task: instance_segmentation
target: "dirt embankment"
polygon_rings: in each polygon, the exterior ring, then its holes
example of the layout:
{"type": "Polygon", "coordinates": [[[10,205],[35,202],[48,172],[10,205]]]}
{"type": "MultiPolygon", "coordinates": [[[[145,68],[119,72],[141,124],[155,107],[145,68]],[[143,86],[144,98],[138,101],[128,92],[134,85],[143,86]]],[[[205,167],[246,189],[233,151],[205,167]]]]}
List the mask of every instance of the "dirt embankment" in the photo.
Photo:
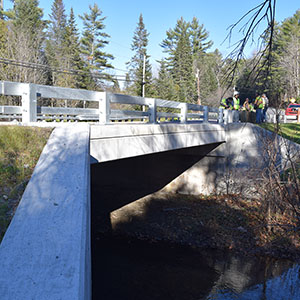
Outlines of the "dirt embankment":
{"type": "Polygon", "coordinates": [[[300,258],[300,245],[299,232],[294,230],[295,225],[291,219],[284,215],[277,219],[276,224],[267,224],[261,204],[257,201],[244,200],[234,196],[224,196],[204,198],[176,194],[172,195],[168,194],[157,193],[138,200],[115,211],[110,214],[111,225],[114,234],[125,235],[134,238],[143,239],[153,242],[161,241],[190,246],[194,248],[211,248],[235,251],[247,255],[265,255],[278,258],[287,258],[295,260],[300,258]]]}

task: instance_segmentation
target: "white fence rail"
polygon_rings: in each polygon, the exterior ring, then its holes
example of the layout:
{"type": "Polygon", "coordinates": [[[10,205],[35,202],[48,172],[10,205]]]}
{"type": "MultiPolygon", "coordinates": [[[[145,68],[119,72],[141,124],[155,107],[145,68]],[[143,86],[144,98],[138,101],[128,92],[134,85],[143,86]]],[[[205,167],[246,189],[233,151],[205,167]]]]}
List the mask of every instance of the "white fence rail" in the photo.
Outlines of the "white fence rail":
{"type": "Polygon", "coordinates": [[[145,98],[105,92],[101,92],[41,85],[27,83],[23,83],[0,81],[0,95],[7,96],[18,96],[22,98],[19,106],[0,106],[0,120],[5,121],[16,120],[26,123],[41,121],[93,121],[105,124],[120,120],[146,122],[151,123],[174,122],[186,123],[193,122],[200,122],[225,123],[237,122],[239,118],[238,112],[187,103],[151,98],[145,98]],[[44,99],[51,99],[53,105],[53,100],[64,100],[64,107],[58,107],[37,105],[44,99]],[[88,103],[88,108],[71,107],[70,101],[74,101],[79,105],[84,106],[88,103]]]}

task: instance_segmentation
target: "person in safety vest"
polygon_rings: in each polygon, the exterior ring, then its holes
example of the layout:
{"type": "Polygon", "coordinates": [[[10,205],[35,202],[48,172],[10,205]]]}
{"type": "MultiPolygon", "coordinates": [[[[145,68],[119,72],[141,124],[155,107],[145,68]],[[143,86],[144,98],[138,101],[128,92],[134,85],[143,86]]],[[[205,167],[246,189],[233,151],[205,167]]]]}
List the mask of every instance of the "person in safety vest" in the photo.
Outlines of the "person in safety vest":
{"type": "Polygon", "coordinates": [[[229,98],[224,98],[221,100],[219,108],[228,109],[232,109],[233,105],[233,98],[231,97],[227,97],[229,98]]]}
{"type": "Polygon", "coordinates": [[[263,105],[262,116],[262,122],[266,122],[266,114],[269,104],[269,100],[266,95],[267,94],[262,94],[263,105]]]}
{"type": "Polygon", "coordinates": [[[289,98],[289,102],[291,103],[295,103],[296,101],[297,100],[293,97],[291,98],[289,98]]]}
{"type": "Polygon", "coordinates": [[[249,98],[246,98],[243,104],[242,110],[245,111],[251,111],[252,108],[251,107],[249,98]]]}
{"type": "Polygon", "coordinates": [[[235,110],[239,110],[240,106],[239,92],[238,91],[234,91],[233,100],[233,109],[235,110]]]}
{"type": "Polygon", "coordinates": [[[264,106],[264,102],[261,96],[257,94],[254,104],[254,107],[256,111],[256,123],[258,124],[262,122],[262,111],[264,106]]]}

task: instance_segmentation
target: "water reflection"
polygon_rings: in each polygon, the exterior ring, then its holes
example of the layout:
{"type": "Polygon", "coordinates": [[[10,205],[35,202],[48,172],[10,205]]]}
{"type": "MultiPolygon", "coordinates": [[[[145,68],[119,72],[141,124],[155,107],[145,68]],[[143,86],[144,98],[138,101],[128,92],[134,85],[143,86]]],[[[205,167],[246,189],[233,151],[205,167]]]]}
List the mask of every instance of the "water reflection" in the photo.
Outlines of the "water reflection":
{"type": "Polygon", "coordinates": [[[244,300],[268,300],[289,299],[293,300],[300,299],[300,291],[299,270],[300,266],[285,260],[281,261],[276,261],[268,259],[255,259],[235,256],[216,251],[197,252],[184,248],[176,248],[165,245],[150,244],[145,242],[137,241],[133,242],[113,237],[98,237],[93,240],[93,299],[112,299],[132,300],[136,299],[147,300],[163,299],[186,300],[214,299],[219,300],[239,299],[244,300]]]}
{"type": "Polygon", "coordinates": [[[206,299],[209,300],[230,300],[234,299],[245,300],[263,300],[267,299],[286,300],[293,300],[300,299],[299,284],[299,265],[296,265],[287,271],[280,275],[275,278],[270,279],[261,284],[258,284],[254,286],[249,288],[245,291],[237,292],[231,287],[223,287],[219,286],[214,289],[206,299]]]}

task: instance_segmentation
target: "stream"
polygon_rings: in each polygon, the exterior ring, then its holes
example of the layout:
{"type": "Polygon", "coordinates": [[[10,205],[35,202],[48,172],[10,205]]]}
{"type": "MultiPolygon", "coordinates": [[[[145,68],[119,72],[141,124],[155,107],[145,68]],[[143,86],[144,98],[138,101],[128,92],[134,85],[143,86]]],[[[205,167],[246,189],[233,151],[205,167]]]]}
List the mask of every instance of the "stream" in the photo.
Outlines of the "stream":
{"type": "Polygon", "coordinates": [[[295,300],[300,299],[300,265],[287,260],[277,260],[265,258],[242,257],[228,253],[210,250],[200,252],[192,249],[159,243],[150,243],[145,241],[131,240],[111,235],[95,237],[92,242],[92,275],[93,299],[114,300],[149,300],[162,299],[198,300],[202,299],[213,300],[230,300],[234,299],[245,300],[295,300]]]}

